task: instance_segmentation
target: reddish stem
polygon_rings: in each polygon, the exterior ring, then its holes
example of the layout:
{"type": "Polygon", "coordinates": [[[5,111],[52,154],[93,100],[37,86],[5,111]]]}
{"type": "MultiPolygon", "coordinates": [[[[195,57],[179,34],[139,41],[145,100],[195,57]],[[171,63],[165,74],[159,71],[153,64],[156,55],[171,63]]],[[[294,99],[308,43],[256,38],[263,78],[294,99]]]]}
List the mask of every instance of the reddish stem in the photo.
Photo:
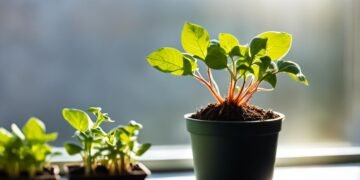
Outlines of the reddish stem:
{"type": "Polygon", "coordinates": [[[198,80],[206,86],[210,91],[217,101],[221,104],[224,102],[223,98],[214,90],[213,86],[212,86],[204,79],[198,76],[194,75],[194,78],[198,80]]]}

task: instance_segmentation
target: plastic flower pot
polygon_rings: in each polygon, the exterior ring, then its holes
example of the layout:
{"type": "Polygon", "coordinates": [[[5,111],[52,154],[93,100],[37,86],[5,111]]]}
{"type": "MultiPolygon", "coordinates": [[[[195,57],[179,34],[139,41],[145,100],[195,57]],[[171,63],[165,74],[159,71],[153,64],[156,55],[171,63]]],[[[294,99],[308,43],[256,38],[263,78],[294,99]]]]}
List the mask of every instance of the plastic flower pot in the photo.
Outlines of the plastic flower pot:
{"type": "Polygon", "coordinates": [[[278,135],[281,129],[282,122],[286,117],[280,113],[275,113],[280,116],[274,119],[255,121],[231,121],[221,120],[217,121],[201,120],[190,118],[192,114],[186,114],[185,116],[187,127],[191,137],[194,166],[197,180],[232,180],[236,179],[247,180],[271,180],[273,175],[277,147],[278,135]]]}

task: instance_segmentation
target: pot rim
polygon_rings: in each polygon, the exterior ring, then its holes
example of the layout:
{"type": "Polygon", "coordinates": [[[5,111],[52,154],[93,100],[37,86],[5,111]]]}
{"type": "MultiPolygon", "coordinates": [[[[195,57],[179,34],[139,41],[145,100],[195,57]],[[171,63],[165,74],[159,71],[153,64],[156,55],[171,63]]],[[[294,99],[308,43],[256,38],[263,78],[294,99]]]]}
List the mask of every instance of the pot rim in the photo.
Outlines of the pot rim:
{"type": "Polygon", "coordinates": [[[280,116],[279,117],[271,119],[261,120],[243,121],[232,121],[214,120],[204,120],[192,118],[191,117],[195,112],[190,113],[186,113],[184,116],[185,119],[198,122],[211,123],[216,123],[233,124],[246,124],[261,123],[268,122],[281,121],[285,120],[285,115],[281,113],[274,111],[272,111],[276,114],[280,116]]]}

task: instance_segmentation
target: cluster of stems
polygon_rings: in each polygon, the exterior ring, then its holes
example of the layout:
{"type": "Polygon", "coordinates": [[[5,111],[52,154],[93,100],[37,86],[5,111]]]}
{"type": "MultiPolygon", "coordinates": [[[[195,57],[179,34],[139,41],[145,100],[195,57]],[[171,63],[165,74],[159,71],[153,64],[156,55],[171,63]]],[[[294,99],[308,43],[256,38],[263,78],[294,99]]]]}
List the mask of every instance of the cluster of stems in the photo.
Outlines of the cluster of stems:
{"type": "Polygon", "coordinates": [[[199,70],[194,72],[193,77],[199,81],[209,89],[211,93],[219,104],[230,103],[235,104],[239,106],[247,105],[252,98],[255,93],[261,91],[271,91],[271,89],[267,89],[259,87],[261,81],[257,79],[253,76],[246,77],[246,74],[239,74],[236,68],[234,60],[232,60],[231,67],[227,67],[227,71],[229,72],[230,76],[230,83],[228,89],[228,93],[225,98],[222,96],[220,91],[214,78],[213,77],[211,69],[207,66],[207,79],[203,76],[199,70]],[[241,82],[240,86],[237,85],[240,80],[241,82]]]}

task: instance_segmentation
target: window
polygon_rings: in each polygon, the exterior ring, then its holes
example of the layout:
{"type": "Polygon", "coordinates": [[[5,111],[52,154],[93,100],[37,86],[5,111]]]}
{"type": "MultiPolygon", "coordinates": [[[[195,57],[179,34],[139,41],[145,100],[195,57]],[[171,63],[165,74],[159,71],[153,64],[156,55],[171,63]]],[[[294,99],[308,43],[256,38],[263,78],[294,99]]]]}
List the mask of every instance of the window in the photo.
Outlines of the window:
{"type": "MultiPolygon", "coordinates": [[[[294,40],[291,52],[286,58],[295,60],[300,64],[310,83],[308,88],[294,82],[284,75],[279,79],[278,88],[272,92],[259,93],[251,103],[259,106],[272,109],[287,114],[280,139],[280,144],[285,146],[305,144],[343,143],[360,144],[359,133],[360,115],[358,110],[360,106],[359,67],[359,40],[359,13],[348,9],[357,10],[358,3],[322,0],[296,0],[292,1],[280,0],[206,1],[195,1],[188,0],[179,2],[154,0],[152,1],[94,1],[80,2],[68,1],[50,2],[36,1],[20,3],[16,1],[4,1],[0,3],[0,125],[8,128],[13,121],[21,125],[31,116],[36,116],[46,122],[49,131],[58,131],[61,135],[55,144],[60,146],[72,137],[72,130],[61,117],[60,110],[65,107],[84,108],[91,106],[101,106],[117,122],[113,124],[108,124],[108,128],[132,119],[136,120],[145,126],[140,139],[157,145],[188,144],[189,140],[185,127],[184,115],[214,100],[202,85],[189,77],[181,78],[170,76],[154,71],[145,61],[145,56],[157,47],[170,46],[181,48],[179,36],[184,22],[189,21],[201,24],[209,30],[212,37],[216,37],[219,32],[229,32],[234,34],[240,39],[240,43],[246,43],[254,36],[261,32],[269,30],[285,31],[293,34],[294,40]]],[[[223,73],[215,73],[222,87],[228,85],[220,82],[227,82],[223,73]]]]}

